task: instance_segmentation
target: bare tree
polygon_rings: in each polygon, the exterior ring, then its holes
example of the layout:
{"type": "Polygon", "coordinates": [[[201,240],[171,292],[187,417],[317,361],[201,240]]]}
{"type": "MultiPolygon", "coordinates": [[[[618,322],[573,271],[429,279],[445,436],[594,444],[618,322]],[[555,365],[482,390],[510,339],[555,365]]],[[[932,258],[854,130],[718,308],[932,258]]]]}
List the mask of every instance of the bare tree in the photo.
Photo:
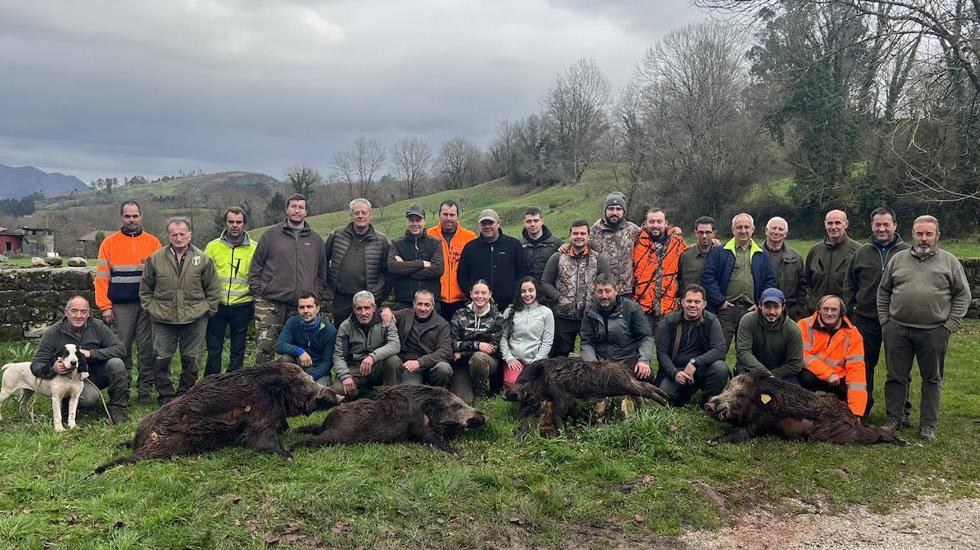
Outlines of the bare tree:
{"type": "Polygon", "coordinates": [[[674,198],[682,206],[697,205],[702,211],[719,213],[737,200],[747,185],[758,179],[761,160],[768,154],[763,129],[747,113],[742,100],[748,82],[742,37],[730,27],[709,23],[699,23],[672,30],[656,45],[648,50],[638,65],[633,88],[619,103],[617,124],[636,170],[644,170],[663,184],[662,195],[674,198]]]}
{"type": "Polygon", "coordinates": [[[474,183],[479,171],[481,159],[481,152],[477,146],[463,137],[453,137],[442,146],[437,162],[438,170],[446,179],[451,189],[459,189],[469,184],[474,183]]]}
{"type": "Polygon", "coordinates": [[[375,140],[359,136],[355,141],[350,150],[338,152],[333,158],[333,166],[336,176],[348,185],[348,192],[350,201],[354,198],[354,184],[358,185],[358,197],[368,197],[371,184],[373,183],[375,177],[384,165],[387,155],[384,147],[375,140]]]}
{"type": "Polygon", "coordinates": [[[432,154],[429,145],[419,138],[406,138],[396,143],[392,148],[392,158],[394,166],[398,175],[406,184],[409,198],[414,198],[421,183],[426,179],[432,154]]]}
{"type": "Polygon", "coordinates": [[[562,164],[564,176],[571,181],[579,182],[585,170],[593,160],[596,152],[595,145],[606,128],[605,110],[611,96],[611,86],[594,60],[582,59],[557,75],[552,87],[541,101],[545,118],[556,141],[559,158],[562,164]]]}
{"type": "Polygon", "coordinates": [[[323,180],[318,170],[304,165],[293,165],[287,168],[285,175],[287,183],[291,186],[295,193],[310,197],[315,186],[321,184],[323,180]]]}

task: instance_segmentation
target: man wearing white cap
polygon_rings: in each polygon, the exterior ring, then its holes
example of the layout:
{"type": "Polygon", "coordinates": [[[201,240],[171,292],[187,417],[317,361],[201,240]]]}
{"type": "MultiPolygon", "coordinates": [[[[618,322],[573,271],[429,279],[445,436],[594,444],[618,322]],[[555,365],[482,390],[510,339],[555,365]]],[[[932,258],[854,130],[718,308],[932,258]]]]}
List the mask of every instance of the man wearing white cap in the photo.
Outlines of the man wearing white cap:
{"type": "Polygon", "coordinates": [[[481,279],[487,281],[497,304],[498,309],[502,311],[512,302],[517,281],[530,274],[531,270],[521,244],[517,239],[503,234],[498,214],[493,209],[483,209],[479,215],[480,235],[465,245],[461,255],[458,273],[458,281],[464,293],[468,293],[474,282],[481,279]]]}

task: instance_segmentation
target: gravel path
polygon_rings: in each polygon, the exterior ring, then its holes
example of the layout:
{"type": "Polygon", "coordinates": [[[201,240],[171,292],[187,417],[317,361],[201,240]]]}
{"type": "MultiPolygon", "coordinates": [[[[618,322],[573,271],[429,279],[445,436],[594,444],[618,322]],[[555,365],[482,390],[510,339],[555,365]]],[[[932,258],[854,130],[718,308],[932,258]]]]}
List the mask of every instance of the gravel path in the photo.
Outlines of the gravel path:
{"type": "Polygon", "coordinates": [[[706,531],[690,532],[678,540],[684,547],[694,549],[737,549],[752,550],[785,549],[857,550],[866,549],[936,549],[947,550],[980,548],[980,499],[959,499],[940,503],[925,500],[917,502],[910,507],[887,515],[873,513],[863,506],[854,507],[839,515],[825,515],[800,504],[801,512],[794,515],[776,515],[764,510],[757,510],[743,516],[735,525],[715,532],[706,531]]]}

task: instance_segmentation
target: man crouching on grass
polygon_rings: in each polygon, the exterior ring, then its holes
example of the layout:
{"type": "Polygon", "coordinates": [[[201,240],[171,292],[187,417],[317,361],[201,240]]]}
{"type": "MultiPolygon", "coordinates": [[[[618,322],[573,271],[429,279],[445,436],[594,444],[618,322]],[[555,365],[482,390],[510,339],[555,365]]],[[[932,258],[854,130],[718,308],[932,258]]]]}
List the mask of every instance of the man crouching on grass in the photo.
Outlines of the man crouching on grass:
{"type": "MultiPolygon", "coordinates": [[[[65,306],[65,317],[48,328],[43,335],[30,365],[32,374],[41,379],[51,379],[57,374],[66,374],[71,370],[59,359],[51,361],[63,349],[65,344],[74,344],[85,358],[90,372],[79,399],[79,407],[94,408],[102,403],[98,390],[108,388],[109,395],[108,410],[112,424],[126,422],[129,393],[129,376],[122,358],[127,351],[118,337],[100,320],[90,318],[90,304],[83,296],[73,296],[65,306]]],[[[67,414],[68,406],[63,406],[62,411],[67,414]]]]}
{"type": "Polygon", "coordinates": [[[372,292],[364,290],[355,294],[352,301],[354,313],[340,324],[337,335],[333,361],[334,381],[334,391],[352,397],[377,385],[393,385],[398,383],[398,369],[391,361],[386,364],[385,360],[400,351],[400,341],[395,323],[383,326],[372,292]]]}

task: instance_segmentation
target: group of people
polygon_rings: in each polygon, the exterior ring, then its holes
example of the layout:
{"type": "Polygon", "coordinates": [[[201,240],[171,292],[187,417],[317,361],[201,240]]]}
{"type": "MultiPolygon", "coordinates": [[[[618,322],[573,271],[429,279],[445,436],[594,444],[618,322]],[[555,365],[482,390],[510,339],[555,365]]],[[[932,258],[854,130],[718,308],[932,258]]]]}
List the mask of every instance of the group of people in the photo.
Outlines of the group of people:
{"type": "MultiPolygon", "coordinates": [[[[230,334],[228,371],[243,367],[248,326],[255,325],[257,363],[272,360],[278,355],[302,366],[313,379],[351,397],[380,384],[411,383],[448,387],[469,403],[485,398],[497,385],[513,385],[524,366],[539,359],[570,355],[579,339],[582,359],[618,361],[637,378],[654,382],[678,405],[686,404],[700,390],[702,404],[723,390],[732,372],[725,358],[735,340],[735,374],[759,368],[794,384],[838,395],[856,416],[869,416],[875,368],[883,342],[886,356],[886,429],[896,430],[909,425],[912,359],[917,359],[922,377],[921,437],[935,439],[946,345],[967,312],[971,294],[962,265],[938,246],[939,221],[924,215],[912,222],[913,245],[902,242],[895,213],[885,206],[872,212],[872,237],[863,245],[849,238],[847,214],[835,209],[825,215],[826,238],[802,255],[785,244],[790,229],[783,217],[769,219],[761,246],[754,241],[755,222],[748,213],[734,216],[730,241],[719,242],[715,219],[703,215],[694,224],[695,245],[689,247],[662,208],[649,209],[641,227],[626,219],[626,197],[618,192],[607,195],[601,218],[592,224],[580,219],[569,226],[567,243],[550,231],[538,207],[525,210],[521,239],[503,233],[499,214],[490,208],[479,212],[477,234],[459,225],[460,205],[450,199],[439,204],[438,223],[426,229],[426,210],[416,203],[407,209],[405,234],[391,241],[373,227],[371,202],[360,198],[350,202],[350,222],[323,239],[307,222],[307,198],[297,194],[287,199],[286,218],[253,242],[245,229],[248,215],[238,207],[226,209],[224,231],[203,250],[192,245],[190,221],[179,217],[167,221],[167,247],[142,229],[140,206],[133,200],[121,204],[122,228],[101,243],[94,295],[104,323],[91,317],[86,298],[76,296],[66,305],[66,317],[45,333],[31,367],[42,377],[64,369],[51,359],[61,344],[76,343],[88,356],[96,385],[109,388],[109,411],[114,421],[126,418],[133,342],[138,348],[137,392],[140,403],[149,403],[154,388],[161,404],[188,390],[197,379],[203,347],[208,348],[204,376],[221,372],[224,341],[230,334]],[[170,363],[179,349],[182,369],[176,388],[170,378],[170,363]],[[329,298],[329,316],[320,306],[329,298]]],[[[81,396],[83,407],[99,400],[94,388],[81,396]]]]}

